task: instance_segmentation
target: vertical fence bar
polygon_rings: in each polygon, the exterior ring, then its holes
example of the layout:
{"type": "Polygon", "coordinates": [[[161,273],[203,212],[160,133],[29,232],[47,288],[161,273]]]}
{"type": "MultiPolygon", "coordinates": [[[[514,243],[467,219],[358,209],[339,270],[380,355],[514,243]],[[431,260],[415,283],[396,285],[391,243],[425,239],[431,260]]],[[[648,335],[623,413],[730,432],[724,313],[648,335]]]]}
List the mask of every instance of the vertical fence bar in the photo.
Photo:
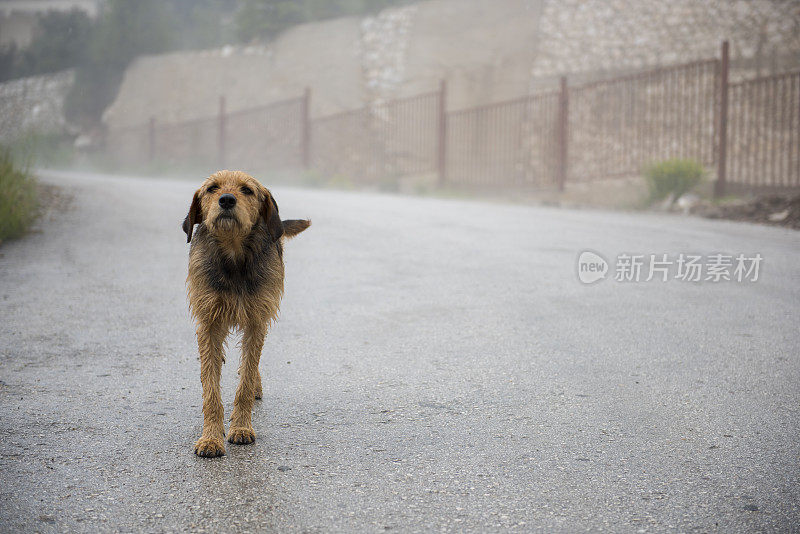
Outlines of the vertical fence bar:
{"type": "Polygon", "coordinates": [[[697,70],[697,82],[694,105],[692,109],[692,115],[695,119],[696,123],[694,133],[699,144],[697,152],[697,157],[703,164],[708,163],[704,153],[706,144],[705,142],[706,136],[703,127],[704,124],[702,111],[704,110],[703,102],[705,95],[705,84],[707,79],[707,75],[709,70],[707,64],[697,70]]]}
{"type": "Polygon", "coordinates": [[[778,181],[781,185],[785,185],[784,180],[786,174],[784,165],[785,155],[788,151],[781,149],[785,146],[786,120],[787,113],[786,104],[786,82],[788,82],[788,78],[779,79],[780,95],[778,101],[780,108],[776,115],[779,122],[778,133],[779,144],[778,157],[778,169],[777,171],[778,181]]]}
{"type": "MultiPolygon", "coordinates": [[[[792,98],[797,106],[796,112],[792,114],[793,118],[796,116],[798,120],[797,131],[799,135],[796,143],[793,136],[792,138],[791,146],[792,148],[792,152],[796,154],[797,167],[796,180],[799,180],[793,185],[800,186],[800,76],[793,76],[792,90],[793,92],[792,98]],[[794,81],[796,78],[798,82],[798,91],[794,93],[794,81]]],[[[792,133],[795,131],[793,128],[792,133]]]]}
{"type": "Polygon", "coordinates": [[[773,77],[770,83],[769,99],[770,105],[769,126],[768,130],[769,134],[769,144],[770,150],[769,158],[770,162],[769,164],[770,170],[769,174],[770,182],[772,186],[776,185],[776,157],[779,150],[780,142],[777,129],[778,125],[778,114],[777,114],[779,102],[777,96],[778,79],[773,77]]]}
{"type": "Polygon", "coordinates": [[[218,132],[218,165],[222,170],[225,166],[225,137],[226,105],[225,96],[221,95],[219,98],[218,132]]]}
{"type": "Polygon", "coordinates": [[[726,169],[728,174],[728,181],[734,183],[738,182],[739,169],[738,166],[738,146],[740,138],[740,124],[739,120],[741,116],[739,109],[738,86],[731,84],[730,89],[729,100],[731,120],[727,139],[730,146],[730,166],[726,169]]]}
{"type": "Polygon", "coordinates": [[[770,73],[773,77],[777,74],[779,69],[778,64],[778,57],[777,46],[773,46],[771,50],[770,59],[770,73]]]}
{"type": "Polygon", "coordinates": [[[758,118],[754,103],[756,96],[755,91],[757,84],[746,84],[747,92],[746,98],[747,100],[747,109],[748,123],[746,151],[747,157],[747,176],[745,180],[752,185],[755,183],[755,170],[757,167],[757,151],[752,142],[754,138],[757,139],[758,129],[758,118]]]}
{"type": "Polygon", "coordinates": [[[677,109],[677,118],[678,122],[677,129],[677,147],[678,157],[684,158],[688,157],[686,153],[685,144],[686,134],[685,136],[686,120],[686,114],[684,110],[686,104],[690,102],[686,90],[687,69],[683,69],[678,73],[677,94],[672,96],[673,110],[677,109]]]}
{"type": "Polygon", "coordinates": [[[439,97],[438,136],[438,144],[437,165],[439,184],[442,187],[446,181],[446,163],[447,151],[446,147],[447,139],[447,117],[446,104],[447,82],[443,78],[440,83],[439,97]]]}
{"type": "Polygon", "coordinates": [[[658,136],[656,142],[656,158],[661,159],[665,159],[669,157],[670,150],[668,125],[670,121],[668,110],[668,100],[672,75],[671,71],[659,68],[660,75],[658,75],[660,91],[660,98],[658,99],[659,113],[659,125],[658,136]]]}
{"type": "MultiPolygon", "coordinates": [[[[793,107],[793,103],[797,102],[800,109],[800,99],[796,100],[795,87],[795,79],[800,78],[796,75],[792,75],[790,79],[789,94],[789,109],[787,114],[789,121],[789,144],[786,178],[786,185],[796,185],[800,186],[800,181],[796,184],[792,184],[793,160],[798,147],[795,146],[795,129],[794,125],[795,119],[795,115],[793,107]]],[[[796,158],[800,164],[800,153],[796,158]]],[[[797,128],[800,133],[800,119],[797,128]]],[[[798,174],[797,178],[800,178],[800,169],[798,169],[798,174]]]]}
{"type": "Polygon", "coordinates": [[[568,94],[567,79],[565,75],[560,78],[559,110],[557,140],[558,152],[558,166],[557,183],[559,191],[564,191],[567,176],[568,138],[568,94]]]}
{"type": "Polygon", "coordinates": [[[754,145],[754,158],[753,175],[751,185],[763,185],[765,182],[764,171],[765,173],[764,154],[764,142],[766,126],[766,115],[761,104],[765,97],[765,83],[755,83],[755,96],[753,102],[753,108],[755,120],[757,127],[756,133],[751,140],[754,145]],[[758,174],[754,171],[758,169],[758,174]]]}
{"type": "Polygon", "coordinates": [[[722,45],[721,69],[720,76],[719,129],[718,144],[719,142],[718,157],[719,155],[717,178],[714,189],[714,195],[718,198],[725,195],[727,152],[727,133],[728,111],[728,89],[729,67],[729,41],[724,41],[722,45]]]}
{"type": "Polygon", "coordinates": [[[310,107],[311,93],[311,88],[306,86],[303,97],[300,121],[301,119],[301,162],[304,169],[308,169],[310,165],[311,135],[310,107]]]}
{"type": "Polygon", "coordinates": [[[155,127],[155,117],[150,117],[148,125],[148,162],[153,163],[155,159],[155,134],[156,136],[155,127]]]}

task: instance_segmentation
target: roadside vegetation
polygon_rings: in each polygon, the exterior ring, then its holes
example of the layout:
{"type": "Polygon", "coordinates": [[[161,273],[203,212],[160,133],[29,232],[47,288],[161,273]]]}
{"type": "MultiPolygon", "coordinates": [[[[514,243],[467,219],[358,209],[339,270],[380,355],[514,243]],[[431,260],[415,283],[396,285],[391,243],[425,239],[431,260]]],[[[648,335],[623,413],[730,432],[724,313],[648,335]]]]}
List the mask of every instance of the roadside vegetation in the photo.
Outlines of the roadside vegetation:
{"type": "Polygon", "coordinates": [[[35,219],[38,211],[37,188],[36,182],[26,166],[21,166],[16,163],[11,151],[5,147],[0,147],[0,243],[23,235],[35,219]]]}
{"type": "Polygon", "coordinates": [[[649,189],[651,202],[657,202],[669,198],[676,200],[696,187],[706,177],[706,170],[700,163],[689,159],[670,159],[650,165],[644,170],[644,176],[649,189]]]}

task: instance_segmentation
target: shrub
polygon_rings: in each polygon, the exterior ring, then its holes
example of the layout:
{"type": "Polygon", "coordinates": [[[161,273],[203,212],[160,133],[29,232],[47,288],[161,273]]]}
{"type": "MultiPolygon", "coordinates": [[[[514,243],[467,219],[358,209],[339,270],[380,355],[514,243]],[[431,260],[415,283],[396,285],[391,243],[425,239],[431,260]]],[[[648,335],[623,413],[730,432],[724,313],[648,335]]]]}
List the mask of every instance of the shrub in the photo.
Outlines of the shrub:
{"type": "Polygon", "coordinates": [[[649,188],[652,201],[659,201],[671,194],[675,200],[696,186],[704,177],[706,172],[702,164],[693,160],[685,159],[670,159],[650,165],[645,169],[644,174],[649,188]]]}
{"type": "Polygon", "coordinates": [[[33,178],[27,170],[16,165],[8,148],[0,147],[0,242],[21,236],[28,228],[35,218],[38,206],[36,184],[33,178]]]}

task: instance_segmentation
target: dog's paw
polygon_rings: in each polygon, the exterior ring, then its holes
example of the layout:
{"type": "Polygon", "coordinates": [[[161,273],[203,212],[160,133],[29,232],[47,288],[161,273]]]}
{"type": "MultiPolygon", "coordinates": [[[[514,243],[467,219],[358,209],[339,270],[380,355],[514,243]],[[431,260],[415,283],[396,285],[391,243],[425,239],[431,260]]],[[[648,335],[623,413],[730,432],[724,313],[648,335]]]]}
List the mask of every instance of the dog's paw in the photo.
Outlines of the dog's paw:
{"type": "Polygon", "coordinates": [[[263,396],[262,388],[261,385],[258,385],[255,390],[255,394],[254,396],[256,400],[261,400],[263,396]]]}
{"type": "Polygon", "coordinates": [[[253,429],[249,428],[240,427],[238,428],[230,428],[228,434],[228,442],[236,444],[247,444],[255,442],[255,433],[253,429]]]}
{"type": "Polygon", "coordinates": [[[196,442],[194,450],[195,454],[201,457],[211,458],[225,455],[225,449],[223,441],[221,439],[209,437],[202,437],[196,442]]]}

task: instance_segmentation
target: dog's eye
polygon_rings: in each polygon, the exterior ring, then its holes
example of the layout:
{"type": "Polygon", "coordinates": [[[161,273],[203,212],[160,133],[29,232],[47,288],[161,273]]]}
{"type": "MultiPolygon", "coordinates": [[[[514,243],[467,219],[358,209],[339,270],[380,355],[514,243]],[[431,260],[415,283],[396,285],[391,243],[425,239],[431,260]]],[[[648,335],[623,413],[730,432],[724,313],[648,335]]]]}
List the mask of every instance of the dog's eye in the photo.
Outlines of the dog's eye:
{"type": "Polygon", "coordinates": [[[215,184],[211,186],[206,190],[210,193],[212,193],[216,192],[219,188],[219,186],[215,184]]]}
{"type": "Polygon", "coordinates": [[[250,188],[246,186],[244,186],[241,188],[241,192],[246,195],[253,195],[253,190],[250,188]]]}

